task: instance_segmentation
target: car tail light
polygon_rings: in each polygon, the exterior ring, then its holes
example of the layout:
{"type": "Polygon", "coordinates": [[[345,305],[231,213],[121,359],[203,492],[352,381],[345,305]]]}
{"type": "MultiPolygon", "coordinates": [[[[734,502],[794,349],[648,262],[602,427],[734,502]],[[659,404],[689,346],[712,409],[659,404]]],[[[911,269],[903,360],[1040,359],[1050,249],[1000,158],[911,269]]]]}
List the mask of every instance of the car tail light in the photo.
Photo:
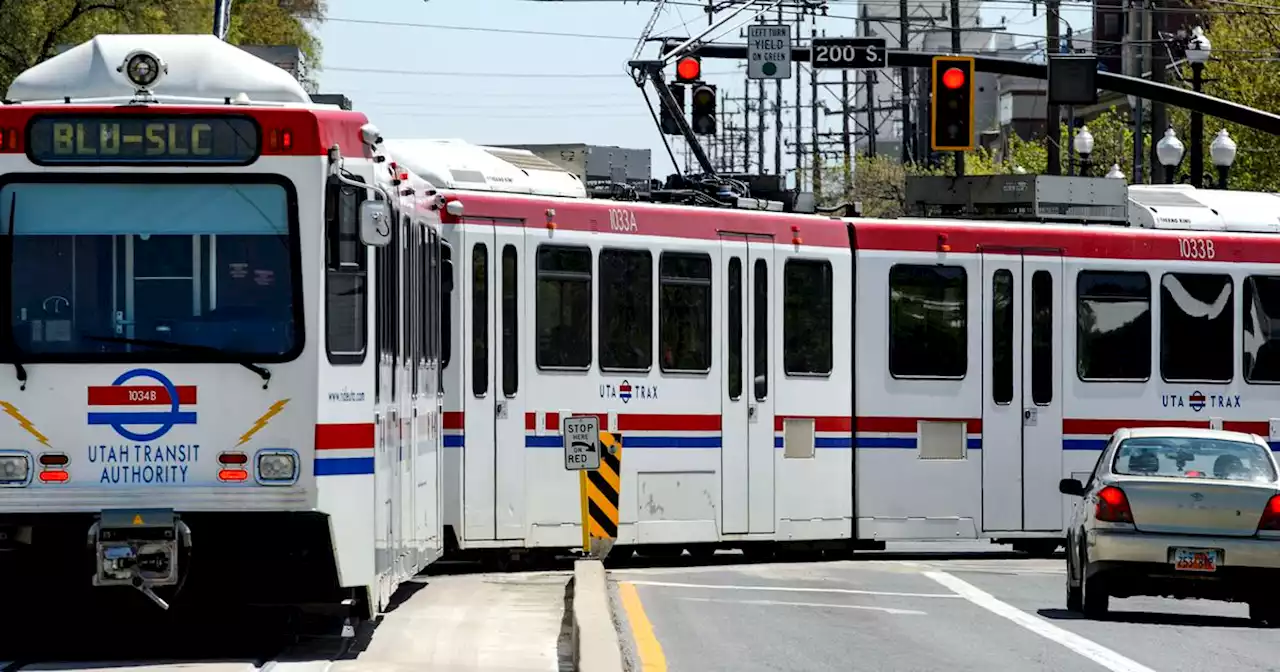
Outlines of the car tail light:
{"type": "Polygon", "coordinates": [[[1104,522],[1125,523],[1133,523],[1133,515],[1125,493],[1117,486],[1107,486],[1098,493],[1095,515],[1096,520],[1104,522]]]}
{"type": "Polygon", "coordinates": [[[1261,516],[1258,527],[1258,531],[1280,531],[1280,495],[1275,495],[1270,499],[1261,516]]]}

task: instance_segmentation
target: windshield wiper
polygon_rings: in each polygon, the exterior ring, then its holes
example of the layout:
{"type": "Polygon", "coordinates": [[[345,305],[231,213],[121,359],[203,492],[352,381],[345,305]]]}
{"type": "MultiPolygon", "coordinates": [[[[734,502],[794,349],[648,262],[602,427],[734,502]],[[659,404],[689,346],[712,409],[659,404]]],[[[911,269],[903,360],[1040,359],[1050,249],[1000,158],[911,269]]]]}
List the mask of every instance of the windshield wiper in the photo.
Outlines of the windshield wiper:
{"type": "Polygon", "coordinates": [[[4,261],[6,269],[7,286],[5,304],[11,309],[4,311],[9,315],[5,318],[8,323],[6,330],[7,335],[17,378],[20,383],[20,390],[25,390],[28,377],[26,370],[20,360],[21,352],[14,334],[12,310],[13,286],[12,278],[15,259],[14,253],[16,241],[15,237],[16,217],[16,189],[11,196],[9,212],[9,225],[5,249],[7,254],[4,261]]]}
{"type": "MultiPolygon", "coordinates": [[[[164,341],[123,337],[89,336],[87,335],[83,337],[90,341],[138,345],[181,351],[201,352],[221,354],[229,354],[221,349],[211,346],[164,341]]],[[[263,389],[267,389],[272,376],[271,372],[264,367],[245,361],[236,361],[235,363],[253,372],[264,380],[263,389]]],[[[20,377],[26,376],[20,373],[20,377]]]]}

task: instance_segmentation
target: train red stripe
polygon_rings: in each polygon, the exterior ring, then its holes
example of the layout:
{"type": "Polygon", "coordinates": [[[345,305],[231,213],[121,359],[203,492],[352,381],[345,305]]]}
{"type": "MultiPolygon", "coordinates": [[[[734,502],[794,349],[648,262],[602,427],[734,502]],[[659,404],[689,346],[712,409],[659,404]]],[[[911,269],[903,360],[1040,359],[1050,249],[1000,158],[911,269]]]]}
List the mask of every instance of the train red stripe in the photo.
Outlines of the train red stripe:
{"type": "Polygon", "coordinates": [[[315,450],[367,449],[374,447],[376,440],[375,425],[371,423],[345,423],[341,424],[317,424],[315,435],[315,450]]]}

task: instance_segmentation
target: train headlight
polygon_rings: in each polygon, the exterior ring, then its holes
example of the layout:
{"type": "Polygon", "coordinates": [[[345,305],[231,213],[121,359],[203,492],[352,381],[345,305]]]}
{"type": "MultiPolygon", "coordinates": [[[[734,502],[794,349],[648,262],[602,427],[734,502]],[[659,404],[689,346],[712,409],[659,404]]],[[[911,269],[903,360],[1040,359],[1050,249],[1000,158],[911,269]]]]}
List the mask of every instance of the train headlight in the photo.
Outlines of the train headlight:
{"type": "Polygon", "coordinates": [[[0,454],[0,485],[21,485],[29,482],[31,472],[30,457],[25,454],[14,454],[0,454]]]}
{"type": "Polygon", "coordinates": [[[295,453],[284,451],[262,451],[257,456],[257,475],[259,480],[266,483],[280,484],[295,481],[298,475],[298,462],[295,453]]]}
{"type": "Polygon", "coordinates": [[[122,72],[134,86],[144,89],[149,89],[158,83],[163,76],[168,72],[168,65],[156,55],[144,50],[140,50],[129,53],[122,64],[117,68],[117,72],[122,72]]]}

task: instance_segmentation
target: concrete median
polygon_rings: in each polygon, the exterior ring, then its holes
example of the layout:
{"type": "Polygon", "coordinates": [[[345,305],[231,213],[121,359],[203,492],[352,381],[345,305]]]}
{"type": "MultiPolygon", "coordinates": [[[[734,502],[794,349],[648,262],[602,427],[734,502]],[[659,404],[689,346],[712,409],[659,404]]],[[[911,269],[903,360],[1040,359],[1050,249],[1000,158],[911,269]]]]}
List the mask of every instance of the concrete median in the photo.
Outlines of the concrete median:
{"type": "Polygon", "coordinates": [[[607,577],[602,563],[597,560],[577,560],[575,564],[572,604],[572,622],[574,669],[583,672],[623,672],[622,654],[617,631],[610,606],[607,577]]]}

